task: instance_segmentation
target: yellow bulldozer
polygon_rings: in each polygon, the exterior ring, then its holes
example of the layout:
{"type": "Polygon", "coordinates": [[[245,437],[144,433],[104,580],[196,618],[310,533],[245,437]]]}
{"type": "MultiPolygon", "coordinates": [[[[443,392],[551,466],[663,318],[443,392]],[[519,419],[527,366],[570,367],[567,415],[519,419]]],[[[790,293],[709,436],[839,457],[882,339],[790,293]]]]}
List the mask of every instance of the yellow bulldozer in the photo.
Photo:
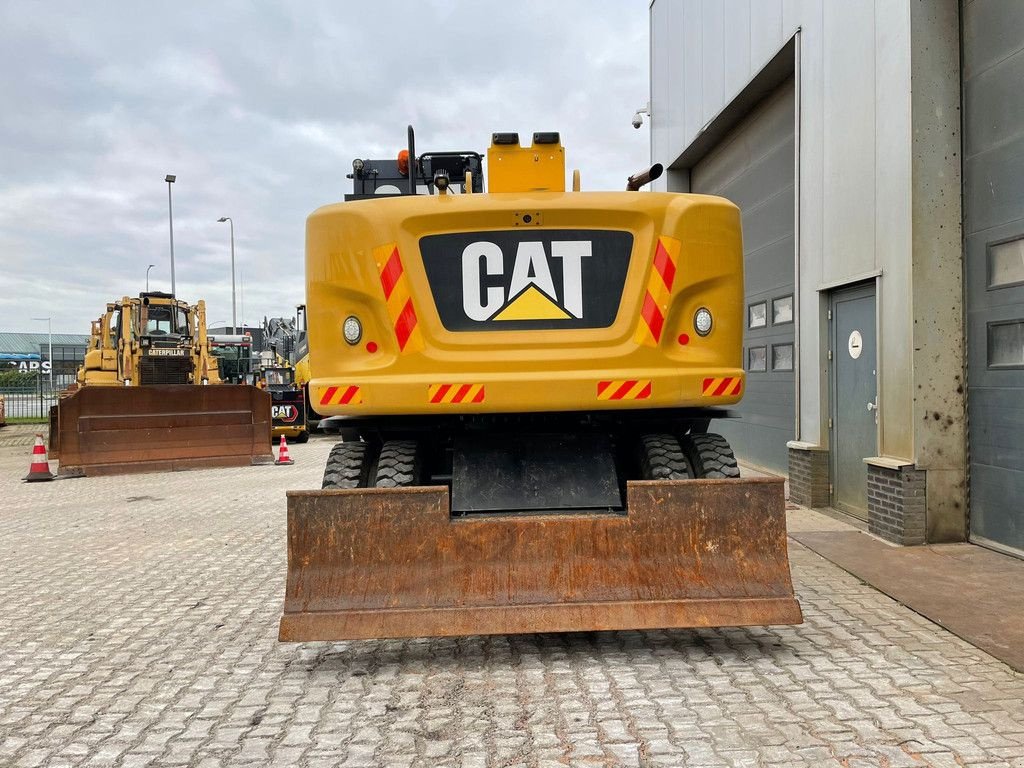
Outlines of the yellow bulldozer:
{"type": "Polygon", "coordinates": [[[89,345],[74,385],[51,411],[50,439],[51,455],[59,458],[61,475],[93,475],[182,469],[211,466],[234,466],[272,462],[269,395],[252,386],[223,384],[206,332],[205,303],[189,304],[165,293],[150,292],[108,303],[104,314],[93,322],[89,345]]]}
{"type": "Polygon", "coordinates": [[[313,212],[306,224],[306,276],[311,405],[323,416],[340,416],[359,437],[333,446],[320,489],[288,493],[288,581],[278,638],[285,641],[801,623],[803,617],[792,590],[786,543],[783,480],[741,477],[732,449],[710,426],[743,396],[743,258],[739,210],[724,198],[636,191],[662,171],[659,165],[629,179],[624,192],[580,192],[578,171],[566,191],[564,150],[557,133],[537,133],[525,147],[516,134],[494,133],[487,156],[489,192],[483,192],[482,156],[474,152],[416,153],[411,127],[408,147],[395,161],[355,160],[352,196],[313,212]]]}
{"type": "Polygon", "coordinates": [[[200,300],[194,306],[165,293],[151,292],[109,303],[105,313],[92,324],[89,346],[77,376],[78,385],[119,386],[166,384],[217,384],[221,382],[215,358],[211,354],[205,323],[205,302],[200,300]]]}

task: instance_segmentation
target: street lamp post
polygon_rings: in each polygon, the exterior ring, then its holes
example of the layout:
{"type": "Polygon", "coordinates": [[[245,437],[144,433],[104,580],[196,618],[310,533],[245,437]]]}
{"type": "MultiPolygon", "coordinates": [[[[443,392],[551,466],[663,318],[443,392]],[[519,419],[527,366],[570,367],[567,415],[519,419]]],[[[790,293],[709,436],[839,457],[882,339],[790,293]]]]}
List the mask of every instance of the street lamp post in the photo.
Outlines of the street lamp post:
{"type": "Polygon", "coordinates": [[[216,221],[220,223],[228,222],[230,227],[231,266],[232,294],[232,334],[237,333],[236,298],[235,297],[235,257],[234,248],[233,221],[231,217],[222,217],[216,221]]]}
{"type": "Polygon", "coordinates": [[[149,273],[151,269],[155,267],[154,263],[147,266],[146,277],[146,292],[149,293],[149,273]]]}
{"type": "Polygon", "coordinates": [[[48,325],[48,361],[50,364],[49,377],[50,391],[51,395],[53,391],[53,368],[54,368],[52,352],[52,328],[51,317],[32,318],[33,320],[40,321],[45,320],[48,325]]]}
{"type": "Polygon", "coordinates": [[[239,287],[242,321],[242,325],[241,329],[243,334],[245,333],[245,321],[244,298],[244,270],[240,270],[239,279],[239,287]]]}
{"type": "Polygon", "coordinates": [[[170,260],[171,282],[171,292],[172,296],[176,296],[175,272],[174,261],[173,224],[171,185],[176,181],[176,176],[168,174],[165,179],[168,185],[168,201],[169,219],[170,241],[170,260]]]}

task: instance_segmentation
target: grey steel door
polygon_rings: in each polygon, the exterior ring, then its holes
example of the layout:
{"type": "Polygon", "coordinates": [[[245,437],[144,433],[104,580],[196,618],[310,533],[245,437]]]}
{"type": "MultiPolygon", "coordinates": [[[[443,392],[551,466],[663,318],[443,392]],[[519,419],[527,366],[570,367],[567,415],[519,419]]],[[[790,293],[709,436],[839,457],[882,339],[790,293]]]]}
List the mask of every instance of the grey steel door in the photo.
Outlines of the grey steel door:
{"type": "Polygon", "coordinates": [[[864,520],[867,518],[867,470],[863,459],[877,455],[877,421],[876,326],[874,284],[833,292],[831,299],[830,345],[831,355],[830,375],[831,393],[831,448],[832,507],[864,520]]]}
{"type": "Polygon", "coordinates": [[[728,439],[738,457],[752,464],[784,473],[788,472],[788,442],[795,434],[794,259],[794,183],[795,87],[791,79],[758,105],[744,121],[691,170],[691,191],[724,196],[739,206],[742,219],[745,279],[744,365],[747,371],[746,390],[737,410],[741,419],[717,422],[712,427],[728,439]]]}
{"type": "Polygon", "coordinates": [[[968,419],[970,531],[972,541],[1024,556],[1024,321],[1024,87],[1024,6],[1019,2],[977,0],[961,4],[963,31],[963,192],[968,419]]]}

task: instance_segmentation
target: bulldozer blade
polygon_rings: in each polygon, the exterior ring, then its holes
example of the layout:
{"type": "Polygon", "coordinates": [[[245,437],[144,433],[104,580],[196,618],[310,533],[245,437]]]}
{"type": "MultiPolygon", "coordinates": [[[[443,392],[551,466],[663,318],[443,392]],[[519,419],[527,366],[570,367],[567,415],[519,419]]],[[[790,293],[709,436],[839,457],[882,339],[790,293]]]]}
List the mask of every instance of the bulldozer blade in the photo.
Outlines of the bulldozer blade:
{"type": "Polygon", "coordinates": [[[644,481],[627,483],[627,514],[492,514],[451,518],[446,487],[288,492],[288,568],[284,611],[279,630],[280,641],[319,641],[434,636],[788,624],[802,623],[801,611],[793,593],[787,553],[783,481],[779,479],[644,481]]]}
{"type": "Polygon", "coordinates": [[[152,385],[136,387],[86,386],[60,401],[50,441],[59,447],[59,476],[101,475],[247,465],[273,462],[270,434],[271,411],[269,394],[252,386],[230,385],[152,385]]]}

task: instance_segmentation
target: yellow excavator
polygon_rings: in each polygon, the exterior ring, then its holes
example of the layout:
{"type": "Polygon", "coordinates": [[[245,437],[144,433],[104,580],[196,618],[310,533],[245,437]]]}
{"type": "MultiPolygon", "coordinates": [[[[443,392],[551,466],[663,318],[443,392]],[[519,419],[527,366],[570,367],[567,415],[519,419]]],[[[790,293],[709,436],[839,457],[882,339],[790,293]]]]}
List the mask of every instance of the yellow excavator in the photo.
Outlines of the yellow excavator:
{"type": "Polygon", "coordinates": [[[51,411],[50,440],[51,454],[60,459],[60,475],[93,475],[268,463],[274,460],[270,444],[270,396],[252,386],[223,384],[206,332],[205,302],[191,305],[167,293],[149,292],[106,304],[106,312],[92,324],[91,340],[73,387],[51,411]]]}
{"type": "Polygon", "coordinates": [[[358,437],[333,446],[321,489],[288,493],[288,580],[278,638],[288,641],[801,623],[788,564],[782,478],[741,478],[732,448],[711,426],[743,397],[743,258],[739,211],[723,198],[637,191],[661,172],[660,165],[629,178],[624,192],[581,192],[578,171],[566,191],[564,151],[558,133],[536,133],[528,146],[514,133],[494,133],[487,157],[489,191],[483,192],[482,155],[472,152],[416,153],[411,126],[408,146],[395,161],[354,160],[354,193],[311,214],[306,228],[306,281],[311,405],[323,416],[339,416],[358,437]]]}

